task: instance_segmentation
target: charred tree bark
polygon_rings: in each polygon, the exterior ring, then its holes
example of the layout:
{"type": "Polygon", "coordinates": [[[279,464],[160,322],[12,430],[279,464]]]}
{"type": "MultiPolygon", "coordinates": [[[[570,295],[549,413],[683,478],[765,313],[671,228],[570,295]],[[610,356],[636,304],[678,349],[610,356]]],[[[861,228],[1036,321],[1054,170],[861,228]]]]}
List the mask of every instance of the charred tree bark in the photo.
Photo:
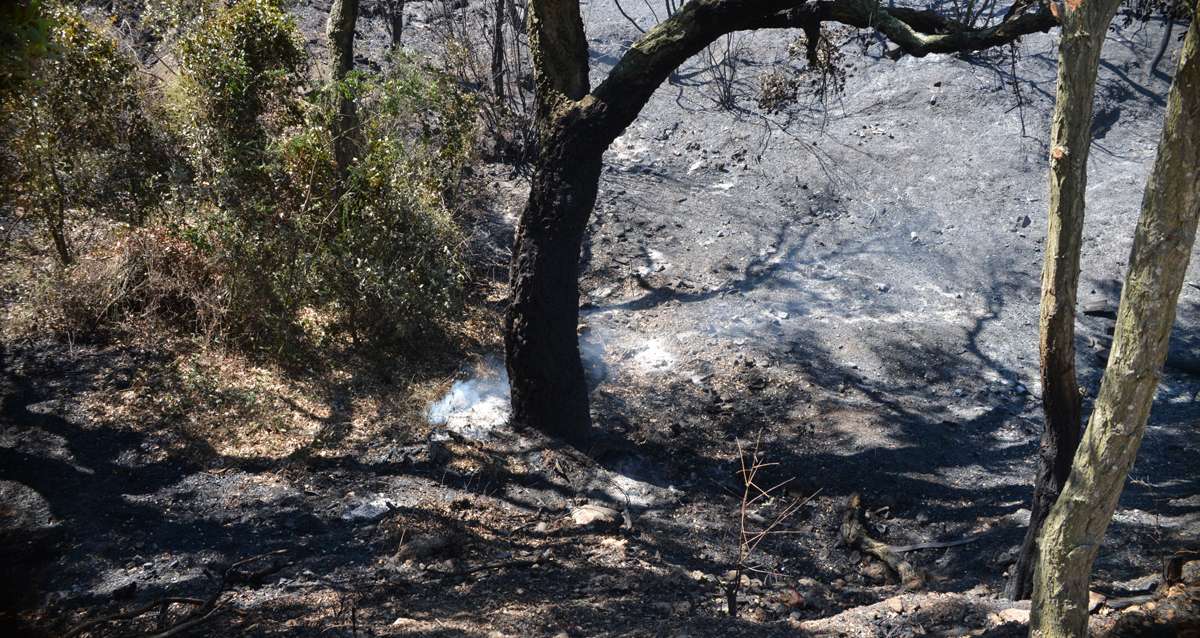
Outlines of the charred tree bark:
{"type": "Polygon", "coordinates": [[[510,272],[511,298],[505,321],[506,363],[510,379],[514,425],[535,428],[577,443],[587,439],[591,431],[587,392],[576,334],[578,315],[578,260],[584,231],[595,200],[603,151],[635,118],[654,92],[679,65],[721,36],[735,31],[771,28],[813,28],[826,21],[877,29],[910,55],[974,51],[1009,43],[1028,33],[1047,30],[1058,22],[1048,10],[1018,16],[987,28],[967,29],[931,11],[881,8],[877,0],[693,0],[644,35],[625,53],[594,92],[589,89],[588,50],[577,0],[529,0],[527,26],[536,84],[535,124],[539,145],[529,200],[521,218],[510,272]]]}
{"type": "MultiPolygon", "coordinates": [[[[353,68],[355,27],[358,13],[358,0],[333,0],[327,25],[327,33],[330,49],[332,79],[336,83],[342,82],[353,68]]],[[[334,90],[336,111],[332,133],[334,148],[334,157],[339,179],[339,190],[347,178],[357,150],[355,135],[357,121],[355,101],[345,92],[345,87],[337,86],[334,90]]]]}
{"type": "Polygon", "coordinates": [[[390,49],[395,50],[400,49],[402,42],[402,35],[404,23],[404,12],[406,4],[406,0],[388,0],[386,4],[388,15],[388,23],[390,39],[390,49]]]}
{"type": "Polygon", "coordinates": [[[1200,21],[1192,21],[1168,102],[1157,159],[1146,186],[1118,315],[1113,345],[1096,404],[1076,455],[1070,477],[1045,522],[1035,577],[1031,618],[1031,636],[1082,637],[1087,633],[1088,584],[1091,568],[1141,441],[1168,350],[1169,338],[1200,215],[1200,21]]]}
{"type": "Polygon", "coordinates": [[[495,0],[494,7],[491,62],[492,90],[497,104],[503,104],[505,100],[505,68],[504,25],[506,17],[506,0],[495,0]]]}
{"type": "Polygon", "coordinates": [[[1056,104],[1052,120],[1050,166],[1050,196],[1046,248],[1042,274],[1040,320],[1040,366],[1044,417],[1030,521],[1016,564],[1011,569],[1005,593],[1013,600],[1030,597],[1037,539],[1044,520],[1066,481],[1081,433],[1082,401],[1076,376],[1075,309],[1080,268],[1080,253],[1085,213],[1085,197],[1095,86],[1100,54],[1109,25],[1121,1],[1117,0],[1084,0],[1080,3],[1066,3],[1062,17],[1062,34],[1059,48],[1056,104]]]}
{"type": "Polygon", "coordinates": [[[603,149],[590,140],[580,140],[569,123],[556,123],[554,133],[543,139],[528,203],[517,234],[511,277],[512,297],[506,324],[506,346],[514,421],[573,442],[584,443],[592,433],[586,382],[578,348],[577,332],[579,299],[578,266],[584,230],[596,199],[603,149]]]}

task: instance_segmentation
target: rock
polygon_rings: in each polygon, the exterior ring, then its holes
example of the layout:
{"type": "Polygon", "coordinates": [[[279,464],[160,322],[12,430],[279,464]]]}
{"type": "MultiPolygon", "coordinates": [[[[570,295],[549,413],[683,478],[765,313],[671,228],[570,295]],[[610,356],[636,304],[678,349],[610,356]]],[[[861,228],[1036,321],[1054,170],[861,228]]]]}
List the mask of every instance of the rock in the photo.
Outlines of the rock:
{"type": "Polygon", "coordinates": [[[910,233],[910,241],[915,242],[919,241],[919,236],[917,232],[914,231],[910,233]]]}
{"type": "Polygon", "coordinates": [[[1103,606],[1107,599],[1104,595],[1094,591],[1089,591],[1088,610],[1089,614],[1095,614],[1103,606]]]}
{"type": "Polygon", "coordinates": [[[1011,623],[1028,624],[1030,616],[1030,610],[1017,608],[1009,608],[1000,611],[997,615],[1001,624],[1011,623]]]}
{"type": "Polygon", "coordinates": [[[898,596],[887,599],[885,603],[888,609],[893,612],[899,614],[903,613],[905,610],[905,605],[904,601],[901,597],[898,596]]]}
{"type": "Polygon", "coordinates": [[[1031,219],[1027,214],[1018,218],[1018,225],[1022,228],[1028,227],[1031,223],[1031,219]]]}
{"type": "Polygon", "coordinates": [[[593,526],[614,526],[620,523],[621,517],[617,510],[604,506],[592,504],[587,504],[574,508],[571,512],[570,516],[575,525],[579,527],[593,526]]]}
{"type": "Polygon", "coordinates": [[[879,582],[883,582],[887,580],[888,573],[885,565],[881,562],[872,560],[862,570],[863,574],[872,581],[879,582]]]}
{"type": "Polygon", "coordinates": [[[395,561],[400,562],[408,560],[420,560],[449,550],[453,544],[449,535],[439,534],[430,534],[412,539],[400,546],[395,555],[395,561]]]}
{"type": "Polygon", "coordinates": [[[1081,310],[1084,315],[1093,317],[1097,317],[1111,320],[1115,320],[1117,316],[1117,310],[1110,304],[1108,299],[1104,297],[1096,297],[1084,301],[1081,305],[1081,310]]]}

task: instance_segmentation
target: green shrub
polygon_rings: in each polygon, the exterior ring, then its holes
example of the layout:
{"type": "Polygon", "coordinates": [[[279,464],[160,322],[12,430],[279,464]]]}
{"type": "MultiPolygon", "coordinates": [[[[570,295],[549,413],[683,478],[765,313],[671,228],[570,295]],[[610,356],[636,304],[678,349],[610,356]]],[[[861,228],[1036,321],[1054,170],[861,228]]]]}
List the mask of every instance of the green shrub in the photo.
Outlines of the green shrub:
{"type": "MultiPolygon", "coordinates": [[[[476,138],[475,105],[447,76],[402,57],[385,76],[373,77],[357,74],[333,90],[348,91],[357,98],[362,148],[340,198],[334,204],[334,226],[314,229],[322,239],[313,248],[314,278],[328,308],[336,309],[336,326],[358,339],[399,343],[433,329],[460,309],[466,272],[461,260],[463,237],[454,214],[462,206],[463,176],[471,160],[476,138]]],[[[328,153],[321,157],[332,171],[332,160],[328,153]]],[[[297,136],[307,139],[311,131],[297,136]]]]}
{"type": "Polygon", "coordinates": [[[292,20],[269,0],[247,0],[212,15],[182,41],[181,121],[198,184],[196,212],[180,225],[195,237],[212,238],[198,245],[212,253],[225,271],[231,334],[254,347],[278,349],[303,336],[300,317],[323,316],[321,336],[393,345],[434,329],[460,307],[465,276],[460,257],[462,237],[454,217],[463,174],[471,159],[476,135],[474,104],[446,77],[401,58],[385,76],[355,73],[344,81],[303,96],[301,82],[306,63],[292,20]],[[344,183],[339,184],[330,134],[336,92],[358,100],[358,158],[344,183]]]}
{"type": "Polygon", "coordinates": [[[183,133],[200,187],[215,193],[223,205],[237,207],[247,198],[269,198],[266,164],[269,140],[295,121],[294,97],[302,78],[305,55],[295,23],[274,0],[243,0],[208,17],[180,42],[181,84],[185,102],[182,109],[183,133]]]}
{"type": "Polygon", "coordinates": [[[14,102],[25,109],[19,151],[30,159],[30,171],[63,154],[29,191],[55,204],[55,176],[72,176],[57,209],[65,216],[88,205],[107,212],[89,226],[97,237],[71,266],[40,277],[43,308],[32,321],[47,330],[79,336],[111,326],[158,324],[228,340],[257,351],[289,352],[342,341],[372,345],[375,350],[417,349],[461,310],[466,276],[459,213],[469,202],[463,194],[477,136],[477,104],[447,76],[402,57],[383,74],[354,73],[342,82],[313,89],[307,83],[307,61],[293,20],[272,0],[246,0],[198,13],[180,33],[178,80],[166,87],[162,108],[134,81],[136,66],[73,12],[56,8],[54,37],[65,53],[54,53],[56,80],[14,102]],[[356,157],[343,180],[335,166],[331,130],[337,94],[357,101],[356,157]],[[156,165],[174,168],[171,181],[133,169],[156,165]],[[93,156],[114,142],[123,151],[101,162],[93,156]],[[156,199],[156,216],[132,213],[147,207],[135,198],[156,199]],[[119,157],[128,159],[124,181],[112,179],[119,157]],[[149,149],[163,149],[167,156],[151,162],[149,149]],[[62,104],[42,105],[47,96],[58,96],[62,104]],[[47,117],[59,124],[53,130],[41,125],[47,117]]]}
{"type": "Polygon", "coordinates": [[[68,264],[75,258],[69,230],[72,220],[97,215],[140,223],[158,203],[171,145],[156,122],[159,117],[150,104],[148,87],[138,78],[135,62],[122,53],[113,39],[97,30],[75,9],[56,3],[41,5],[41,22],[45,24],[48,39],[44,54],[29,60],[33,73],[16,91],[0,93],[0,134],[8,159],[3,177],[17,213],[31,218],[50,239],[61,263],[68,264]]]}

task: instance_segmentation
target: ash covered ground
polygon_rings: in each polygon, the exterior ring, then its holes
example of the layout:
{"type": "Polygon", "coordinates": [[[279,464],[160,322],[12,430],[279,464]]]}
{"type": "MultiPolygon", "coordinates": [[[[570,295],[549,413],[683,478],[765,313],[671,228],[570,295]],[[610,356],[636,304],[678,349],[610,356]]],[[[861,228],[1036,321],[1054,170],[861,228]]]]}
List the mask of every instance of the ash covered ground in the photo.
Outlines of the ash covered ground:
{"type": "MultiPolygon", "coordinates": [[[[167,595],[205,597],[235,561],[282,549],[249,565],[226,599],[231,610],[201,632],[211,635],[634,636],[1003,634],[1020,625],[1022,605],[1000,600],[999,592],[1022,535],[1041,419],[1037,359],[1038,300],[1046,207],[1046,146],[1055,75],[1056,34],[1025,37],[1015,64],[996,54],[885,59],[878,44],[848,49],[845,91],[822,106],[805,100],[771,115],[756,109],[757,78],[785,59],[792,32],[738,35],[737,108],[718,108],[702,58],[690,61],[609,151],[583,261],[581,346],[592,382],[594,422],[606,434],[604,447],[579,452],[507,427],[496,415],[504,381],[493,353],[485,353],[408,420],[373,435],[357,434],[332,412],[320,455],[252,456],[222,452],[150,423],[112,424],[93,413],[95,395],[121,390],[120,376],[148,355],[112,347],[8,347],[0,449],[0,486],[11,521],[6,564],[15,608],[30,631],[55,632],[131,603],[167,595]],[[740,618],[726,617],[724,583],[736,557],[741,454],[755,443],[767,462],[763,483],[787,483],[751,514],[767,521],[796,499],[806,502],[759,550],[744,584],[740,618]],[[876,536],[897,546],[982,536],[974,542],[905,555],[930,575],[924,592],[904,592],[881,565],[838,542],[844,503],[861,492],[876,536]]],[[[1096,393],[1144,181],[1155,154],[1169,79],[1144,73],[1162,27],[1155,23],[1112,32],[1102,59],[1090,169],[1078,343],[1081,380],[1090,397],[1096,393]]],[[[1114,597],[1139,593],[1155,580],[1164,552],[1200,542],[1200,493],[1194,465],[1200,446],[1199,272],[1194,264],[1183,292],[1168,366],[1141,452],[1094,571],[1095,589],[1114,597]]],[[[596,83],[639,34],[611,1],[583,3],[596,83]]],[[[523,186],[507,167],[495,167],[495,236],[506,237],[519,212],[523,186]]],[[[429,47],[438,7],[411,2],[406,39],[416,50],[429,47]]],[[[385,42],[383,22],[369,11],[360,25],[361,64],[378,60],[385,42]]],[[[315,2],[295,9],[318,52],[326,7],[315,2]]],[[[625,11],[647,28],[651,12],[630,2],[625,11]]],[[[1120,615],[1100,610],[1100,626],[1120,615]]]]}

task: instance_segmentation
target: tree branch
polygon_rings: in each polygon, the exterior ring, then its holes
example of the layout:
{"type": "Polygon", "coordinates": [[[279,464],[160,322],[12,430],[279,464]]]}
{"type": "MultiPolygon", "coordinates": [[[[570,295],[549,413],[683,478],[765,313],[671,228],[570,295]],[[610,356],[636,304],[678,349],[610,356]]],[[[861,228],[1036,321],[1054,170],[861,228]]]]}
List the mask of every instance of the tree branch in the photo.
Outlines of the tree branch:
{"type": "Polygon", "coordinates": [[[824,22],[835,22],[861,28],[874,28],[898,45],[904,52],[919,57],[930,54],[976,51],[1011,42],[1024,35],[1049,29],[1059,23],[1043,3],[1035,13],[1014,12],[993,27],[970,29],[933,11],[882,7],[877,0],[692,0],[674,15],[646,33],[627,51],[591,95],[594,99],[580,106],[598,116],[597,125],[611,140],[630,124],[653,93],[677,67],[721,36],[736,31],[776,28],[799,28],[811,33],[824,22]]]}

